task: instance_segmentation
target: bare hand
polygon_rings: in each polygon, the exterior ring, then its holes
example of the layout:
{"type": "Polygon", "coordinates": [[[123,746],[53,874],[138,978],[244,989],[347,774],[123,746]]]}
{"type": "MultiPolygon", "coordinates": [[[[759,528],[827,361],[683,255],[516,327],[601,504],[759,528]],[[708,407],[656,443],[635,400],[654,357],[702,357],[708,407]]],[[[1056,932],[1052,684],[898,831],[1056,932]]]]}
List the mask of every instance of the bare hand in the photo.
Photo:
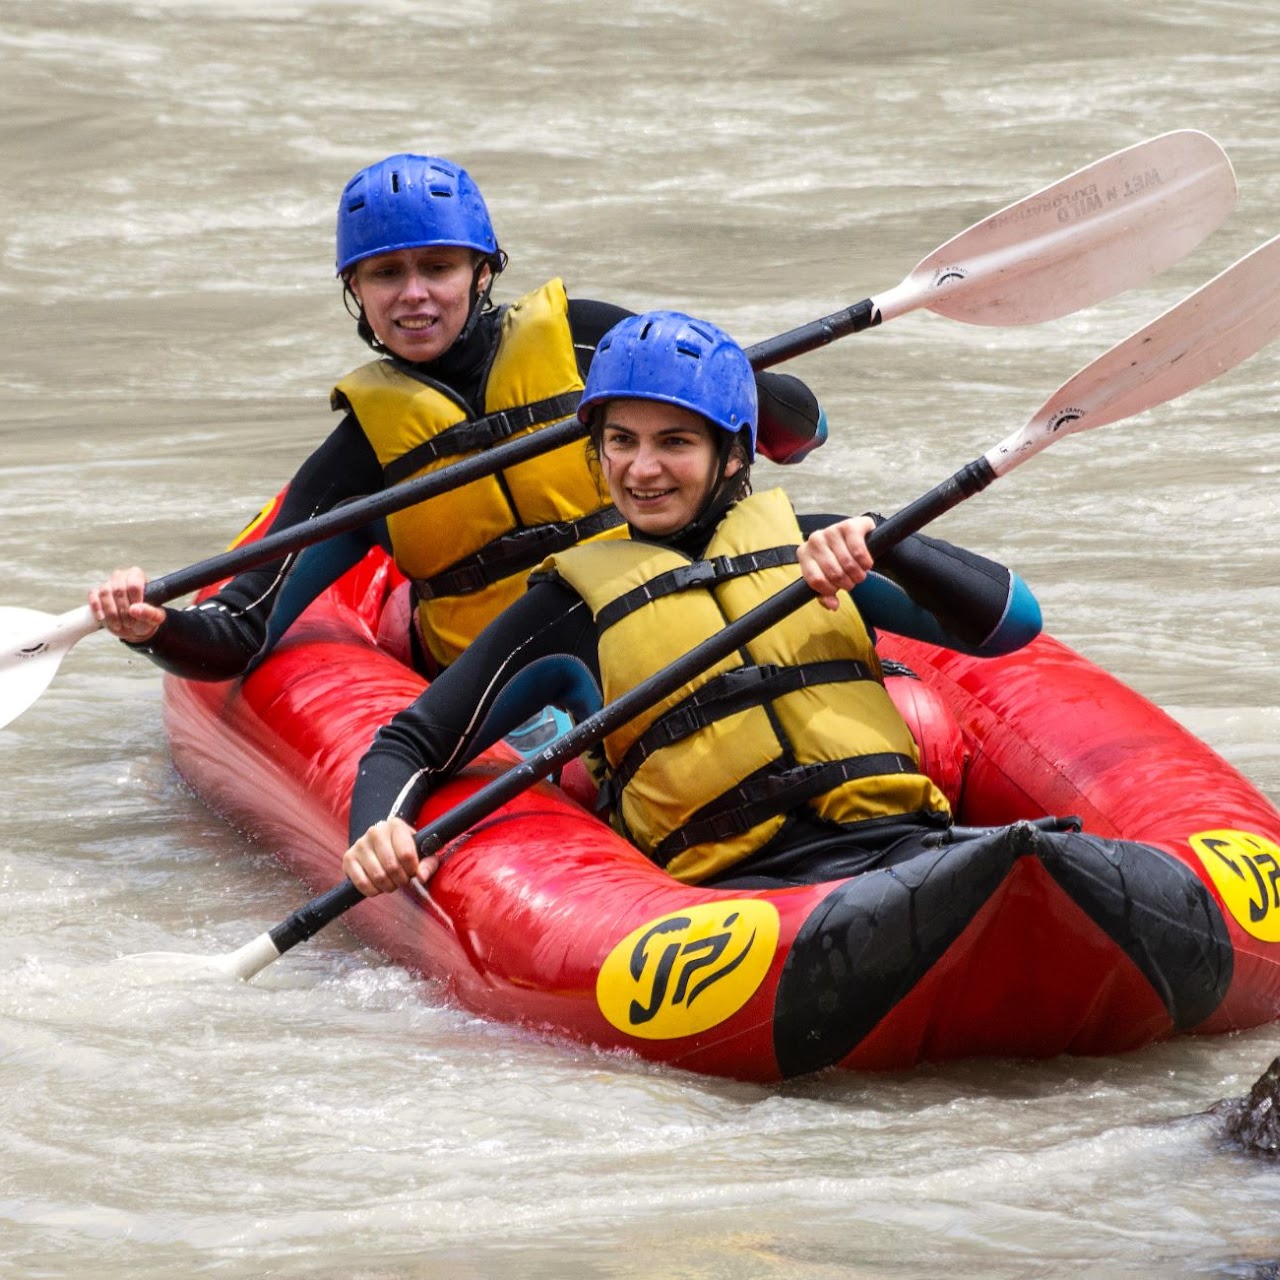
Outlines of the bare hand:
{"type": "Polygon", "coordinates": [[[115,569],[105,583],[91,589],[88,596],[91,612],[104,628],[121,639],[134,643],[144,643],[153,637],[165,619],[165,609],[145,602],[144,594],[148,579],[141,568],[134,566],[127,569],[115,569]]]}
{"type": "Polygon", "coordinates": [[[394,817],[375,824],[348,849],[343,857],[343,871],[364,896],[375,896],[407,886],[415,877],[425,884],[439,867],[439,858],[433,854],[419,860],[412,827],[401,819],[394,817]]]}
{"type": "Polygon", "coordinates": [[[866,543],[866,537],[875,527],[875,521],[866,516],[857,516],[815,531],[798,549],[797,560],[805,580],[828,610],[838,609],[838,591],[851,589],[865,579],[874,562],[866,543]]]}

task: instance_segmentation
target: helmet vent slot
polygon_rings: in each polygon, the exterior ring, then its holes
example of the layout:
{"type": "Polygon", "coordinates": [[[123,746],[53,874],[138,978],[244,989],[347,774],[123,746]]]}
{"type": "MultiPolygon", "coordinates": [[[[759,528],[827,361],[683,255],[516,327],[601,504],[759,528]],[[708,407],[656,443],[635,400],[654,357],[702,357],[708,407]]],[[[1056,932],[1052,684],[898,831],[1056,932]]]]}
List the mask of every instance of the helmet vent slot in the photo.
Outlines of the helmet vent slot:
{"type": "Polygon", "coordinates": [[[494,275],[505,266],[483,198],[467,172],[447,160],[404,153],[392,155],[360,171],[349,181],[338,204],[334,268],[339,276],[358,261],[395,250],[439,246],[473,249],[490,261],[494,275]]]}

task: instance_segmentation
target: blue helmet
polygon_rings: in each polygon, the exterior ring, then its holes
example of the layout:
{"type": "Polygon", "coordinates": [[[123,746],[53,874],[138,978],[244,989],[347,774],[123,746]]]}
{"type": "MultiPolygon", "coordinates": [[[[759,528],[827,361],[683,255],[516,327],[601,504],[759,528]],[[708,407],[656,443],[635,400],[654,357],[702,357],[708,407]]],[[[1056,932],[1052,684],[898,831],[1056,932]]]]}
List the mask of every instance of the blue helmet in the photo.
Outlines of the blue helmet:
{"type": "Polygon", "coordinates": [[[479,189],[464,169],[443,158],[398,153],[361,170],[347,183],[340,200],[337,217],[336,274],[340,275],[360,260],[395,250],[439,245],[465,247],[496,257],[499,251],[489,214],[479,189]]]}
{"type": "Polygon", "coordinates": [[[755,375],[745,353],[729,335],[715,325],[676,311],[657,310],[624,319],[608,331],[596,347],[578,410],[579,420],[588,422],[592,406],[621,397],[672,403],[700,414],[722,430],[743,437],[749,462],[754,460],[757,424],[757,397],[755,375]]]}

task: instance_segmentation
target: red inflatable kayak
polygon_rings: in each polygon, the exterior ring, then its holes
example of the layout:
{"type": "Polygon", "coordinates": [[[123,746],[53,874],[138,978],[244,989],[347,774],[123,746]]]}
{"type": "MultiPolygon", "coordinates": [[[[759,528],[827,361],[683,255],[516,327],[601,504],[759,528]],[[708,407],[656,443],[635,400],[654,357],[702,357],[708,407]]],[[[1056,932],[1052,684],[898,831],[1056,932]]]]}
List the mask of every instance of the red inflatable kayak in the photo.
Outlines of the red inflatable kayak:
{"type": "MultiPolygon", "coordinates": [[[[974,1055],[1117,1054],[1178,1033],[1215,1033],[1280,1018],[1280,813],[1254,786],[1164,713],[1082,657],[1047,636],[1008,658],[980,660],[885,635],[881,653],[911,670],[888,680],[921,743],[925,765],[954,800],[962,837],[896,867],[814,887],[746,892],[685,887],[658,870],[562,788],[542,782],[452,844],[430,885],[357,905],[345,920],[390,958],[440,982],[468,1010],[696,1071],[768,1082],[824,1068],[882,1069],[974,1055]],[[1083,832],[1032,823],[1046,815],[1078,815],[1083,832]]],[[[418,695],[423,682],[376,643],[382,614],[400,581],[383,556],[374,553],[312,605],[265,662],[243,681],[206,685],[165,678],[166,724],[177,769],[210,805],[274,852],[317,893],[341,879],[349,791],[359,759],[379,726],[418,695]]],[[[501,744],[433,797],[418,819],[425,823],[518,759],[501,744]]]]}

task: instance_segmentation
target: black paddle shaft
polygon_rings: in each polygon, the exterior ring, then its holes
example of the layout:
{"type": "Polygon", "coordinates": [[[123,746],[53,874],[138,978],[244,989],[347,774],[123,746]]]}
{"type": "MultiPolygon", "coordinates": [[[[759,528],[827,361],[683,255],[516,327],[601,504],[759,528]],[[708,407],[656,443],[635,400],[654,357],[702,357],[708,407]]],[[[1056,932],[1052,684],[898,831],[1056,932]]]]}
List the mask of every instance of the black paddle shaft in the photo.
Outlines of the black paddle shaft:
{"type": "MultiPolygon", "coordinates": [[[[813,591],[801,577],[577,725],[464,800],[415,835],[421,856],[433,854],[540,780],[547,777],[630,720],[783,619],[813,598],[813,591]]],[[[972,495],[984,490],[997,476],[984,455],[889,518],[868,534],[867,545],[873,556],[880,555],[972,495]]],[[[348,878],[341,883],[303,905],[270,931],[270,938],[280,954],[306,940],[364,898],[348,878]]]]}
{"type": "MultiPolygon", "coordinates": [[[[588,429],[575,418],[567,418],[474,456],[273,533],[150,581],[144,593],[147,603],[159,605],[277,559],[324,540],[370,524],[377,519],[491,475],[585,437],[588,429]]],[[[879,323],[879,314],[870,298],[853,306],[801,326],[749,348],[745,351],[754,369],[762,370],[879,323]]]]}

